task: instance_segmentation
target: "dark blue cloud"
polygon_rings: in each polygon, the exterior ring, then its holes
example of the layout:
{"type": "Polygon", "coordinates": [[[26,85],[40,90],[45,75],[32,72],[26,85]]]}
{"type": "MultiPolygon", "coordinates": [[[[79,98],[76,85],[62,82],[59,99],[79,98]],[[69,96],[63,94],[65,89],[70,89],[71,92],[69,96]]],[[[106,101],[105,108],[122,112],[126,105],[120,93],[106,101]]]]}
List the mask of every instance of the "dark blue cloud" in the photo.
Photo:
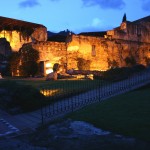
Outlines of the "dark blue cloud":
{"type": "Polygon", "coordinates": [[[38,5],[40,5],[38,1],[39,0],[25,0],[19,3],[20,8],[21,7],[25,7],[23,8],[30,7],[34,7],[38,5]]]}
{"type": "Polygon", "coordinates": [[[142,9],[146,11],[150,11],[150,0],[142,0],[142,9]]]}
{"type": "Polygon", "coordinates": [[[104,9],[123,9],[125,7],[125,3],[124,0],[82,0],[84,5],[86,6],[90,6],[97,5],[104,9]]]}

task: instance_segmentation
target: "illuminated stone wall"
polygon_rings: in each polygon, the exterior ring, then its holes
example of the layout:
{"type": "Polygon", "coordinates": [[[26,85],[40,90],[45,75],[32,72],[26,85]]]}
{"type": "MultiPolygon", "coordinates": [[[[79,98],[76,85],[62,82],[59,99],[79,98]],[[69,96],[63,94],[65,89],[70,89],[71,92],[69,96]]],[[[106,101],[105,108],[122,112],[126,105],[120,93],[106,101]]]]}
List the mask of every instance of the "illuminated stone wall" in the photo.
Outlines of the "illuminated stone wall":
{"type": "Polygon", "coordinates": [[[149,43],[150,42],[149,38],[150,40],[150,22],[138,21],[132,22],[128,22],[129,21],[125,22],[122,22],[120,26],[121,27],[116,28],[112,30],[107,31],[107,35],[110,39],[110,37],[113,39],[120,39],[130,41],[128,40],[132,41],[141,42],[149,43]]]}
{"type": "MultiPolygon", "coordinates": [[[[33,48],[37,49],[40,53],[40,60],[38,61],[42,61],[45,62],[45,67],[47,66],[51,68],[51,70],[54,63],[58,63],[64,66],[66,63],[67,65],[67,69],[79,69],[77,64],[78,62],[78,58],[81,58],[87,61],[90,61],[90,64],[88,70],[106,70],[112,67],[123,67],[128,65],[125,58],[129,58],[134,57],[135,61],[139,64],[147,65],[146,64],[146,58],[150,59],[150,44],[148,41],[148,37],[146,37],[145,41],[142,42],[143,38],[144,33],[141,37],[141,42],[137,37],[136,30],[134,29],[132,25],[128,26],[128,31],[125,30],[127,30],[127,26],[123,26],[123,24],[122,23],[119,29],[115,29],[107,32],[107,36],[103,37],[97,37],[78,35],[69,35],[65,42],[51,42],[49,41],[32,43],[33,47],[33,48]],[[111,35],[111,37],[108,36],[111,35]]],[[[144,32],[144,30],[139,31],[144,32]]]]}
{"type": "Polygon", "coordinates": [[[68,69],[75,68],[73,69],[78,69],[77,64],[77,58],[83,58],[85,60],[89,60],[91,63],[89,70],[106,70],[108,68],[107,59],[108,55],[105,51],[101,43],[104,39],[105,38],[95,37],[86,36],[78,35],[72,35],[70,38],[70,43],[69,41],[67,49],[68,63],[68,69]],[[93,48],[93,53],[92,51],[93,48]],[[100,64],[102,65],[97,65],[100,64]]]}
{"type": "MultiPolygon", "coordinates": [[[[39,61],[43,61],[45,64],[45,69],[53,69],[52,68],[55,63],[57,63],[61,64],[62,67],[66,67],[65,66],[67,62],[67,53],[66,49],[67,51],[66,43],[64,42],[53,42],[47,41],[45,42],[40,42],[32,43],[33,48],[39,51],[39,55],[40,55],[39,61]],[[47,65],[47,68],[46,67],[47,65]]],[[[47,74],[46,72],[43,74],[47,74]]]]}
{"type": "MultiPolygon", "coordinates": [[[[122,22],[120,26],[112,30],[107,31],[107,34],[103,37],[95,36],[80,35],[76,35],[72,34],[67,37],[66,42],[53,42],[47,41],[47,30],[45,26],[29,23],[25,23],[25,25],[29,25],[34,32],[29,37],[24,35],[22,33],[15,30],[11,31],[7,31],[3,30],[0,33],[0,38],[4,38],[4,36],[9,43],[10,41],[10,45],[13,51],[17,51],[21,48],[23,44],[28,43],[32,44],[33,48],[39,51],[40,57],[39,62],[43,62],[45,69],[51,69],[55,63],[58,63],[65,67],[67,66],[67,69],[79,69],[77,63],[78,65],[78,59],[81,58],[90,63],[88,70],[106,70],[113,66],[122,67],[127,66],[126,58],[134,57],[137,63],[141,64],[146,65],[146,59],[150,59],[150,23],[145,21],[143,19],[133,22],[122,22]]],[[[16,21],[19,23],[21,22],[16,21]]]]}
{"type": "Polygon", "coordinates": [[[10,45],[13,51],[17,51],[21,48],[23,44],[32,42],[32,40],[42,41],[46,41],[47,39],[47,29],[43,27],[42,29],[42,27],[40,28],[35,29],[35,30],[30,37],[24,35],[20,32],[13,30],[15,31],[8,31],[2,30],[0,33],[0,38],[6,38],[9,43],[10,41],[10,45]]]}
{"type": "Polygon", "coordinates": [[[68,65],[68,69],[75,68],[73,69],[78,69],[77,64],[77,58],[84,58],[85,60],[89,60],[91,63],[89,70],[106,70],[111,67],[122,67],[127,66],[127,64],[125,60],[128,56],[128,58],[134,57],[135,61],[139,64],[147,65],[146,64],[146,57],[150,59],[150,44],[145,42],[141,42],[128,40],[116,39],[107,39],[99,37],[94,37],[78,35],[72,35],[68,41],[67,53],[68,65]],[[93,46],[95,50],[94,55],[93,52],[93,46]]]}

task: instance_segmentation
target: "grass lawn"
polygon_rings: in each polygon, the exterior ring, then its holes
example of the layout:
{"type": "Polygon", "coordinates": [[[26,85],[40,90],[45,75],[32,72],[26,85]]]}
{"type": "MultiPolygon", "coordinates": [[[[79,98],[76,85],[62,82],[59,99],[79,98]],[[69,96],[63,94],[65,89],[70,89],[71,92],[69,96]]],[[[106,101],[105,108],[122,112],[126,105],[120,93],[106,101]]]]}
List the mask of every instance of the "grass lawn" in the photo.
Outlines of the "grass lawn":
{"type": "MultiPolygon", "coordinates": [[[[7,89],[8,93],[8,94],[2,94],[0,96],[0,107],[7,110],[8,112],[12,112],[12,110],[16,107],[22,108],[21,109],[20,113],[21,111],[26,112],[41,108],[41,106],[50,105],[48,104],[54,103],[63,99],[64,98],[78,94],[95,88],[98,87],[109,84],[103,81],[89,80],[66,80],[48,81],[36,79],[9,79],[2,79],[4,80],[0,80],[0,89],[3,88],[7,89]],[[9,97],[11,97],[11,101],[9,101],[5,100],[6,95],[8,96],[9,93],[9,97]]],[[[13,112],[15,114],[20,112],[15,112],[13,112]]]]}
{"type": "Polygon", "coordinates": [[[68,117],[77,120],[87,121],[87,122],[91,123],[97,127],[114,132],[115,133],[122,134],[128,136],[135,137],[143,140],[150,141],[150,85],[149,87],[134,91],[127,93],[122,95],[116,96],[100,103],[97,103],[86,107],[81,110],[72,113],[67,116],[68,117]]]}
{"type": "Polygon", "coordinates": [[[7,80],[2,80],[1,79],[0,84],[5,81],[13,81],[18,83],[22,85],[29,85],[39,90],[43,93],[43,91],[41,90],[45,90],[44,94],[45,93],[47,93],[47,96],[52,96],[65,95],[69,94],[73,95],[74,94],[78,94],[79,92],[83,92],[88,90],[90,89],[94,89],[94,88],[102,86],[107,84],[109,83],[105,81],[95,80],[66,80],[48,81],[43,80],[29,79],[22,79],[24,80],[19,79],[15,80],[11,79],[7,80]]]}

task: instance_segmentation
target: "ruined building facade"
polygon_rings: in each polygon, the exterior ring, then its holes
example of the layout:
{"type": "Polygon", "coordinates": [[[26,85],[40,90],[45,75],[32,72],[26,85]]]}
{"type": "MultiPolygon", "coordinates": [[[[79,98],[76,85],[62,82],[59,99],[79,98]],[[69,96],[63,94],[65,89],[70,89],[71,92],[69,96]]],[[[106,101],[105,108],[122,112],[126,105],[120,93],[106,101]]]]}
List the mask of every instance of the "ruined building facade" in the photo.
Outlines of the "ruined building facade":
{"type": "Polygon", "coordinates": [[[67,36],[66,41],[63,42],[47,41],[47,29],[42,25],[29,23],[20,21],[22,22],[14,22],[20,26],[24,23],[24,24],[28,30],[15,29],[10,31],[10,27],[7,27],[7,22],[3,23],[0,19],[0,26],[1,28],[0,37],[5,37],[10,44],[12,48],[12,50],[17,51],[25,43],[30,43],[34,49],[38,50],[40,55],[39,63],[40,63],[44,66],[43,73],[48,74],[52,68],[54,63],[58,63],[62,65],[66,69],[79,69],[79,61],[85,62],[85,65],[89,64],[86,69],[91,70],[106,70],[112,67],[119,67],[130,66],[136,64],[142,64],[146,66],[150,64],[150,16],[143,18],[132,22],[124,20],[119,27],[113,29],[105,32],[92,32],[82,33],[77,35],[75,34],[71,34],[67,36]],[[28,36],[24,36],[29,32],[28,36]]]}
{"type": "Polygon", "coordinates": [[[21,48],[23,44],[32,42],[37,41],[47,41],[47,28],[45,26],[38,24],[28,22],[14,19],[4,17],[0,17],[0,38],[6,38],[6,39],[10,44],[12,51],[17,51],[21,48]]]}
{"type": "Polygon", "coordinates": [[[78,35],[72,34],[67,37],[65,42],[44,42],[33,44],[34,48],[39,50],[41,54],[40,55],[42,61],[48,61],[54,64],[54,63],[67,64],[67,69],[79,69],[78,62],[81,57],[85,62],[85,63],[89,62],[88,70],[106,70],[112,67],[120,67],[131,66],[137,64],[142,64],[146,66],[150,64],[150,16],[143,18],[136,21],[131,22],[127,21],[122,22],[120,26],[112,30],[105,32],[93,33],[95,32],[87,33],[82,33],[78,35]]]}

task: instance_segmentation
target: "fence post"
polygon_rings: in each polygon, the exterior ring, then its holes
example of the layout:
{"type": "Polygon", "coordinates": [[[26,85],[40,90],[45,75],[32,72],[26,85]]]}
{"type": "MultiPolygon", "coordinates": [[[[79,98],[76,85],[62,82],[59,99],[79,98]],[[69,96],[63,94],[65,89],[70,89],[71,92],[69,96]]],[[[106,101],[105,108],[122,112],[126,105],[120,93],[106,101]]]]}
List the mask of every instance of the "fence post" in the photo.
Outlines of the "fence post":
{"type": "MultiPolygon", "coordinates": [[[[41,120],[42,126],[44,124],[44,120],[43,111],[43,100],[41,103],[41,120]]],[[[44,93],[44,89],[42,89],[43,95],[44,93]]]]}

